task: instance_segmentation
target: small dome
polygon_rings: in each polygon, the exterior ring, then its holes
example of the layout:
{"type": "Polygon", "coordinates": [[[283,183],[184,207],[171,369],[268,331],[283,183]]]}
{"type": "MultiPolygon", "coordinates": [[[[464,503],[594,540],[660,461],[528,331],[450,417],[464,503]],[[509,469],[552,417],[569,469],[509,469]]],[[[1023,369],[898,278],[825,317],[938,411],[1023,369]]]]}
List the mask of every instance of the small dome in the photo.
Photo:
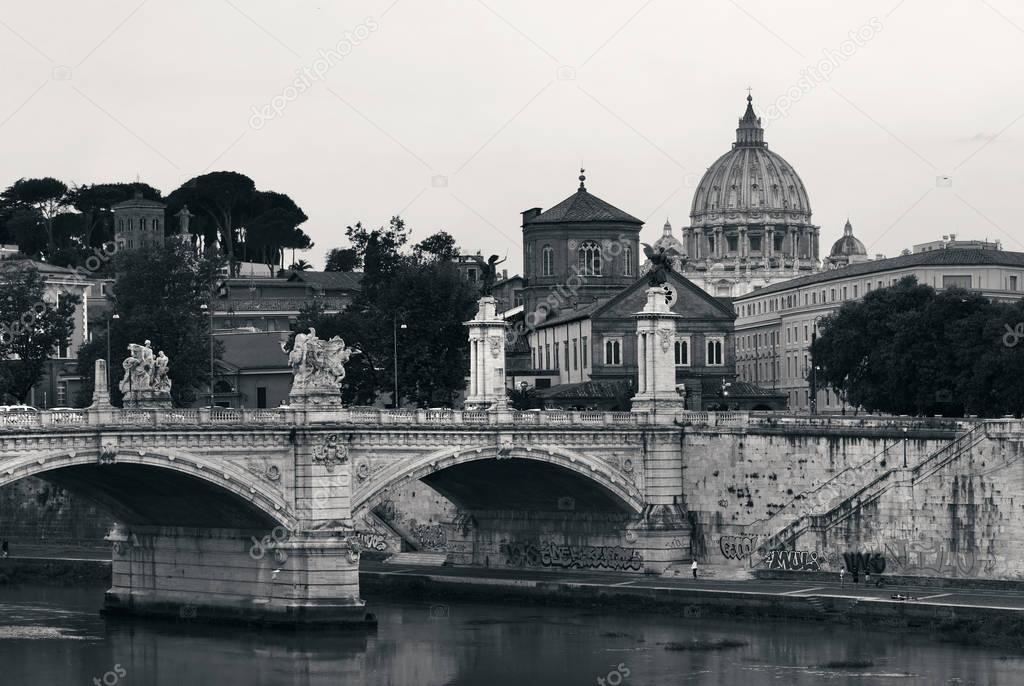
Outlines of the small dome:
{"type": "Polygon", "coordinates": [[[686,253],[683,244],[673,235],[670,223],[667,218],[663,228],[663,234],[652,246],[657,250],[663,249],[667,252],[682,255],[686,253]]]}
{"type": "Polygon", "coordinates": [[[853,236],[853,231],[851,223],[848,218],[844,227],[844,235],[834,243],[831,249],[829,258],[841,258],[855,256],[867,256],[866,248],[860,240],[853,236]]]}

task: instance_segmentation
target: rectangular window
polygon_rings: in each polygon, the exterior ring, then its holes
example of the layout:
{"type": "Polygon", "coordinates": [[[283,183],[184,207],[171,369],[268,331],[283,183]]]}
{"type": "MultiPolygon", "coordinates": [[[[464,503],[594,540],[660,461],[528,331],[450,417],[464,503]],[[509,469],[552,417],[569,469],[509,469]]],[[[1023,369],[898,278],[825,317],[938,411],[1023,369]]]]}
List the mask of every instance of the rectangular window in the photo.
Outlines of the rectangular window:
{"type": "Polygon", "coordinates": [[[856,299],[858,296],[858,288],[857,284],[852,286],[853,292],[853,297],[856,299]]]}
{"type": "Polygon", "coordinates": [[[811,294],[812,302],[812,304],[816,304],[817,302],[817,294],[816,292],[811,294]]]}
{"type": "Polygon", "coordinates": [[[545,369],[552,369],[551,362],[551,348],[550,344],[545,344],[545,369]]]}
{"type": "Polygon", "coordinates": [[[566,371],[569,371],[569,344],[568,340],[563,342],[563,358],[565,366],[566,371]]]}
{"type": "Polygon", "coordinates": [[[586,369],[588,365],[588,337],[584,336],[581,340],[581,349],[582,365],[583,369],[586,369]]]}
{"type": "Polygon", "coordinates": [[[869,292],[872,290],[872,286],[871,282],[867,282],[866,285],[865,291],[868,292],[869,292]]]}
{"type": "Polygon", "coordinates": [[[689,351],[689,345],[690,343],[688,338],[680,338],[675,341],[675,366],[690,366],[689,351]]]}
{"type": "Polygon", "coordinates": [[[942,288],[958,287],[968,289],[971,287],[971,275],[942,275],[942,288]]]}
{"type": "Polygon", "coordinates": [[[572,344],[573,369],[577,371],[579,367],[578,364],[579,359],[578,354],[578,340],[574,338],[572,344]]]}
{"type": "Polygon", "coordinates": [[[846,301],[847,297],[847,287],[843,285],[842,290],[842,300],[846,301]]]}
{"type": "Polygon", "coordinates": [[[57,383],[56,394],[56,398],[57,406],[62,407],[67,405],[67,381],[62,381],[57,383]]]}
{"type": "Polygon", "coordinates": [[[1009,291],[1018,291],[1018,276],[1009,276],[1009,291]]]}
{"type": "Polygon", "coordinates": [[[257,387],[257,408],[267,408],[267,387],[257,387]]]}
{"type": "Polygon", "coordinates": [[[554,344],[554,369],[560,369],[560,347],[556,341],[554,344]]]}
{"type": "Polygon", "coordinates": [[[804,324],[804,342],[808,342],[808,325],[804,324]]]}

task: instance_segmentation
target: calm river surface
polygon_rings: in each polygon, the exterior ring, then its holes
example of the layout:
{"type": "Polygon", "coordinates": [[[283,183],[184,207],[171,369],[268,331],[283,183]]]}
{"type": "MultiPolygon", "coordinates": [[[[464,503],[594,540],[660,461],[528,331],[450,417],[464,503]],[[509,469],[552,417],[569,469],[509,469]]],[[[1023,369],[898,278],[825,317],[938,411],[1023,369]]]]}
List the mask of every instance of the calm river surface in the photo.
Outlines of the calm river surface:
{"type": "Polygon", "coordinates": [[[96,613],[104,587],[64,588],[0,585],[0,684],[48,686],[97,683],[148,686],[251,686],[353,684],[431,686],[435,684],[498,686],[604,684],[631,686],[674,684],[758,685],[767,684],[954,684],[958,686],[1024,683],[1024,659],[996,651],[934,643],[911,634],[812,624],[749,622],[605,613],[574,609],[467,603],[436,605],[368,598],[381,623],[376,633],[287,633],[178,622],[103,619],[96,613]],[[694,641],[738,641],[745,645],[714,650],[694,650],[694,641]],[[832,661],[869,660],[872,665],[857,670],[825,666],[832,661]]]}

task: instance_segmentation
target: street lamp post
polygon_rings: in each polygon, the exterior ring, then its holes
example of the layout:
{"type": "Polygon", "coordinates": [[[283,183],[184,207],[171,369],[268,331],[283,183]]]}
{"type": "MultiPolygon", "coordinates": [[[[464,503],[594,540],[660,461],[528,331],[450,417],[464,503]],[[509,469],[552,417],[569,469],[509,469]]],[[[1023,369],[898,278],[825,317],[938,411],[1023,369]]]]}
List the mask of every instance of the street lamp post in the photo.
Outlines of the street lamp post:
{"type": "Polygon", "coordinates": [[[213,309],[204,303],[199,307],[205,314],[209,313],[209,363],[210,367],[209,396],[209,403],[211,410],[214,406],[214,367],[213,328],[214,324],[213,319],[213,309]]]}
{"type": "Polygon", "coordinates": [[[118,313],[114,313],[106,320],[106,345],[107,349],[106,360],[106,382],[108,391],[109,393],[111,382],[111,373],[110,369],[111,365],[111,321],[120,319],[118,313]]]}
{"type": "Polygon", "coordinates": [[[393,316],[393,357],[394,361],[393,366],[393,380],[394,384],[393,399],[393,407],[397,410],[399,406],[398,362],[398,356],[397,333],[399,328],[404,330],[407,329],[407,325],[403,323],[399,326],[397,319],[397,311],[393,316]]]}

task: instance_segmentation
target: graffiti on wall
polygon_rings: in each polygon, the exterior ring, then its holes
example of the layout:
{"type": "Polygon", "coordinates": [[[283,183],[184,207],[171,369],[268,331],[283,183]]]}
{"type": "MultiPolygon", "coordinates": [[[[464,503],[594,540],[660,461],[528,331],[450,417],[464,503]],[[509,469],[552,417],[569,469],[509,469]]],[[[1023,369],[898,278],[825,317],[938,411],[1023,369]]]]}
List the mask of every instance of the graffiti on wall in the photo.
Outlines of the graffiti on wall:
{"type": "Polygon", "coordinates": [[[726,559],[737,560],[748,559],[757,549],[757,536],[735,536],[725,535],[720,537],[719,546],[722,554],[726,559]]]}
{"type": "Polygon", "coordinates": [[[847,571],[854,575],[869,574],[881,574],[885,571],[887,566],[886,559],[881,553],[875,552],[848,552],[843,554],[844,563],[847,571]]]}
{"type": "Polygon", "coordinates": [[[996,568],[994,560],[983,566],[978,559],[976,552],[972,550],[955,550],[949,545],[938,539],[924,537],[916,541],[901,537],[895,537],[876,542],[875,549],[883,551],[891,572],[904,574],[946,577],[973,577],[990,573],[996,568]]]}
{"type": "Polygon", "coordinates": [[[360,531],[356,530],[354,534],[356,540],[363,549],[382,552],[387,550],[387,540],[383,535],[369,531],[360,531]]]}
{"type": "Polygon", "coordinates": [[[828,562],[816,551],[799,551],[773,550],[767,552],[763,560],[764,568],[775,570],[798,571],[820,571],[822,564],[828,562]]]}
{"type": "Polygon", "coordinates": [[[557,544],[552,542],[512,542],[501,544],[500,549],[506,560],[506,565],[519,567],[530,566],[555,567],[569,569],[605,569],[619,571],[640,571],[643,567],[643,558],[639,551],[618,546],[581,546],[557,544]]]}
{"type": "Polygon", "coordinates": [[[443,524],[418,524],[415,520],[411,520],[409,526],[409,530],[412,535],[424,550],[444,550],[447,546],[447,533],[443,524]]]}

